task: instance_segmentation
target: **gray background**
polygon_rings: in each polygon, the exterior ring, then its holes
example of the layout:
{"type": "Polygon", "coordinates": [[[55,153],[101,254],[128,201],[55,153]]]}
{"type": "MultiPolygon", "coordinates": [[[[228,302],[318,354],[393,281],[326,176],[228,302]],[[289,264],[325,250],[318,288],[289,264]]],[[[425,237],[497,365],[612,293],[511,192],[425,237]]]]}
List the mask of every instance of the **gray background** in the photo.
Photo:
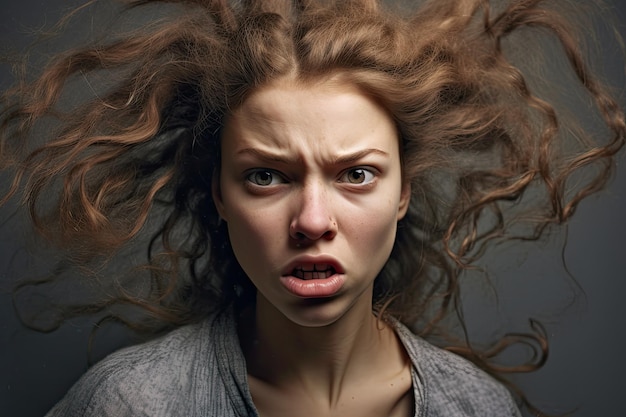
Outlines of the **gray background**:
{"type": "MultiPolygon", "coordinates": [[[[557,413],[575,410],[576,417],[623,416],[626,363],[624,358],[626,321],[626,244],[626,222],[622,216],[626,211],[626,167],[622,166],[608,189],[584,202],[569,227],[569,239],[565,255],[569,268],[586,293],[572,305],[573,289],[560,264],[558,241],[545,245],[532,245],[519,254],[512,250],[494,253],[496,284],[501,293],[499,311],[509,322],[519,325],[531,311],[546,324],[551,343],[550,360],[540,372],[517,379],[532,399],[547,411],[557,413]]],[[[0,417],[10,416],[31,417],[43,415],[63,394],[86,368],[87,361],[86,346],[91,323],[88,319],[74,321],[53,334],[41,334],[20,327],[12,310],[10,297],[3,291],[0,295],[0,417]]],[[[62,8],[76,2],[56,0],[37,1],[33,0],[12,1],[2,0],[0,4],[0,41],[3,46],[18,46],[25,41],[24,31],[54,22],[62,8]]],[[[0,226],[0,282],[9,274],[4,270],[25,232],[16,224],[9,222],[0,226]]],[[[606,53],[609,77],[616,86],[624,86],[623,65],[609,45],[606,53]]],[[[105,331],[99,336],[103,346],[97,356],[123,343],[124,337],[115,331],[105,331]]],[[[475,327],[480,328],[481,317],[495,313],[493,309],[473,306],[471,317],[475,327]]],[[[622,0],[611,0],[606,3],[613,6],[617,21],[624,22],[626,17],[626,3],[622,0]]],[[[0,85],[5,86],[8,73],[5,66],[0,73],[0,85]]],[[[3,222],[7,215],[6,207],[0,214],[3,222]]],[[[623,23],[619,30],[626,35],[626,27],[623,23]]]]}

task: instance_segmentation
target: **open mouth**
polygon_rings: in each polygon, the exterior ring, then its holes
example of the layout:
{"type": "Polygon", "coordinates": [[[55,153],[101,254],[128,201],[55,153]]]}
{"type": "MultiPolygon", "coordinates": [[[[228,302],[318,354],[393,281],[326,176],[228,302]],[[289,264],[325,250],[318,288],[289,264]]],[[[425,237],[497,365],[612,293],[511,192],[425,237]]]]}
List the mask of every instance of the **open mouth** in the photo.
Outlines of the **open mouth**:
{"type": "Polygon", "coordinates": [[[327,264],[314,264],[309,266],[303,266],[294,268],[291,275],[297,278],[305,280],[318,279],[324,279],[336,274],[335,268],[327,264]]]}

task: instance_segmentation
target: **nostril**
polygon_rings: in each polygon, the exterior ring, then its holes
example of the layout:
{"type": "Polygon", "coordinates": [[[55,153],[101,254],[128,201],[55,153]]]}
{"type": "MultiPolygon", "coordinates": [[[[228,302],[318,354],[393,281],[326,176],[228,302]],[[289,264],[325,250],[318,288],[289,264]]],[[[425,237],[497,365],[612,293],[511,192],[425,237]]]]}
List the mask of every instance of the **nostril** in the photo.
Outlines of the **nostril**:
{"type": "Polygon", "coordinates": [[[301,219],[296,219],[290,224],[289,231],[290,236],[296,243],[305,244],[311,243],[320,239],[331,240],[337,233],[337,221],[331,218],[329,218],[327,222],[315,224],[306,222],[301,219]]]}

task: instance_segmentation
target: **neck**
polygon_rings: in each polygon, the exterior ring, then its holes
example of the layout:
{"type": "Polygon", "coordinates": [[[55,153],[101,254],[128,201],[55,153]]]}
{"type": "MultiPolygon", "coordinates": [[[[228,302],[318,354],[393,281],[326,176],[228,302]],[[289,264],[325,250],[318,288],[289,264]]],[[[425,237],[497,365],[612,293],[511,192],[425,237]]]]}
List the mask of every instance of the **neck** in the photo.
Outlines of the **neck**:
{"type": "Polygon", "coordinates": [[[251,332],[242,332],[255,337],[243,343],[249,374],[274,386],[286,389],[293,389],[299,387],[308,393],[327,399],[332,403],[338,401],[344,387],[368,377],[371,370],[388,364],[390,354],[404,356],[392,329],[374,315],[371,309],[371,300],[362,300],[355,305],[339,319],[328,325],[320,327],[304,327],[292,322],[259,295],[257,302],[255,319],[249,321],[252,326],[251,332]]]}

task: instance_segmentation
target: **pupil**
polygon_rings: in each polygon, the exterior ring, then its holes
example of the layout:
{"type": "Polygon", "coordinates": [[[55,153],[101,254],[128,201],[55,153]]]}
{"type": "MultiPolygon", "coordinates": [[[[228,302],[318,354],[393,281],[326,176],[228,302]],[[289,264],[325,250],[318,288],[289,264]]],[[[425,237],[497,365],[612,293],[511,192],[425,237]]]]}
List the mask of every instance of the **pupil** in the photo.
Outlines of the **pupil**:
{"type": "Polygon", "coordinates": [[[350,182],[355,183],[359,183],[363,181],[364,177],[364,175],[363,170],[359,169],[351,172],[350,177],[350,182]]]}
{"type": "Polygon", "coordinates": [[[266,185],[270,183],[272,178],[271,173],[265,171],[263,172],[258,172],[257,175],[257,182],[261,185],[266,185]]]}

